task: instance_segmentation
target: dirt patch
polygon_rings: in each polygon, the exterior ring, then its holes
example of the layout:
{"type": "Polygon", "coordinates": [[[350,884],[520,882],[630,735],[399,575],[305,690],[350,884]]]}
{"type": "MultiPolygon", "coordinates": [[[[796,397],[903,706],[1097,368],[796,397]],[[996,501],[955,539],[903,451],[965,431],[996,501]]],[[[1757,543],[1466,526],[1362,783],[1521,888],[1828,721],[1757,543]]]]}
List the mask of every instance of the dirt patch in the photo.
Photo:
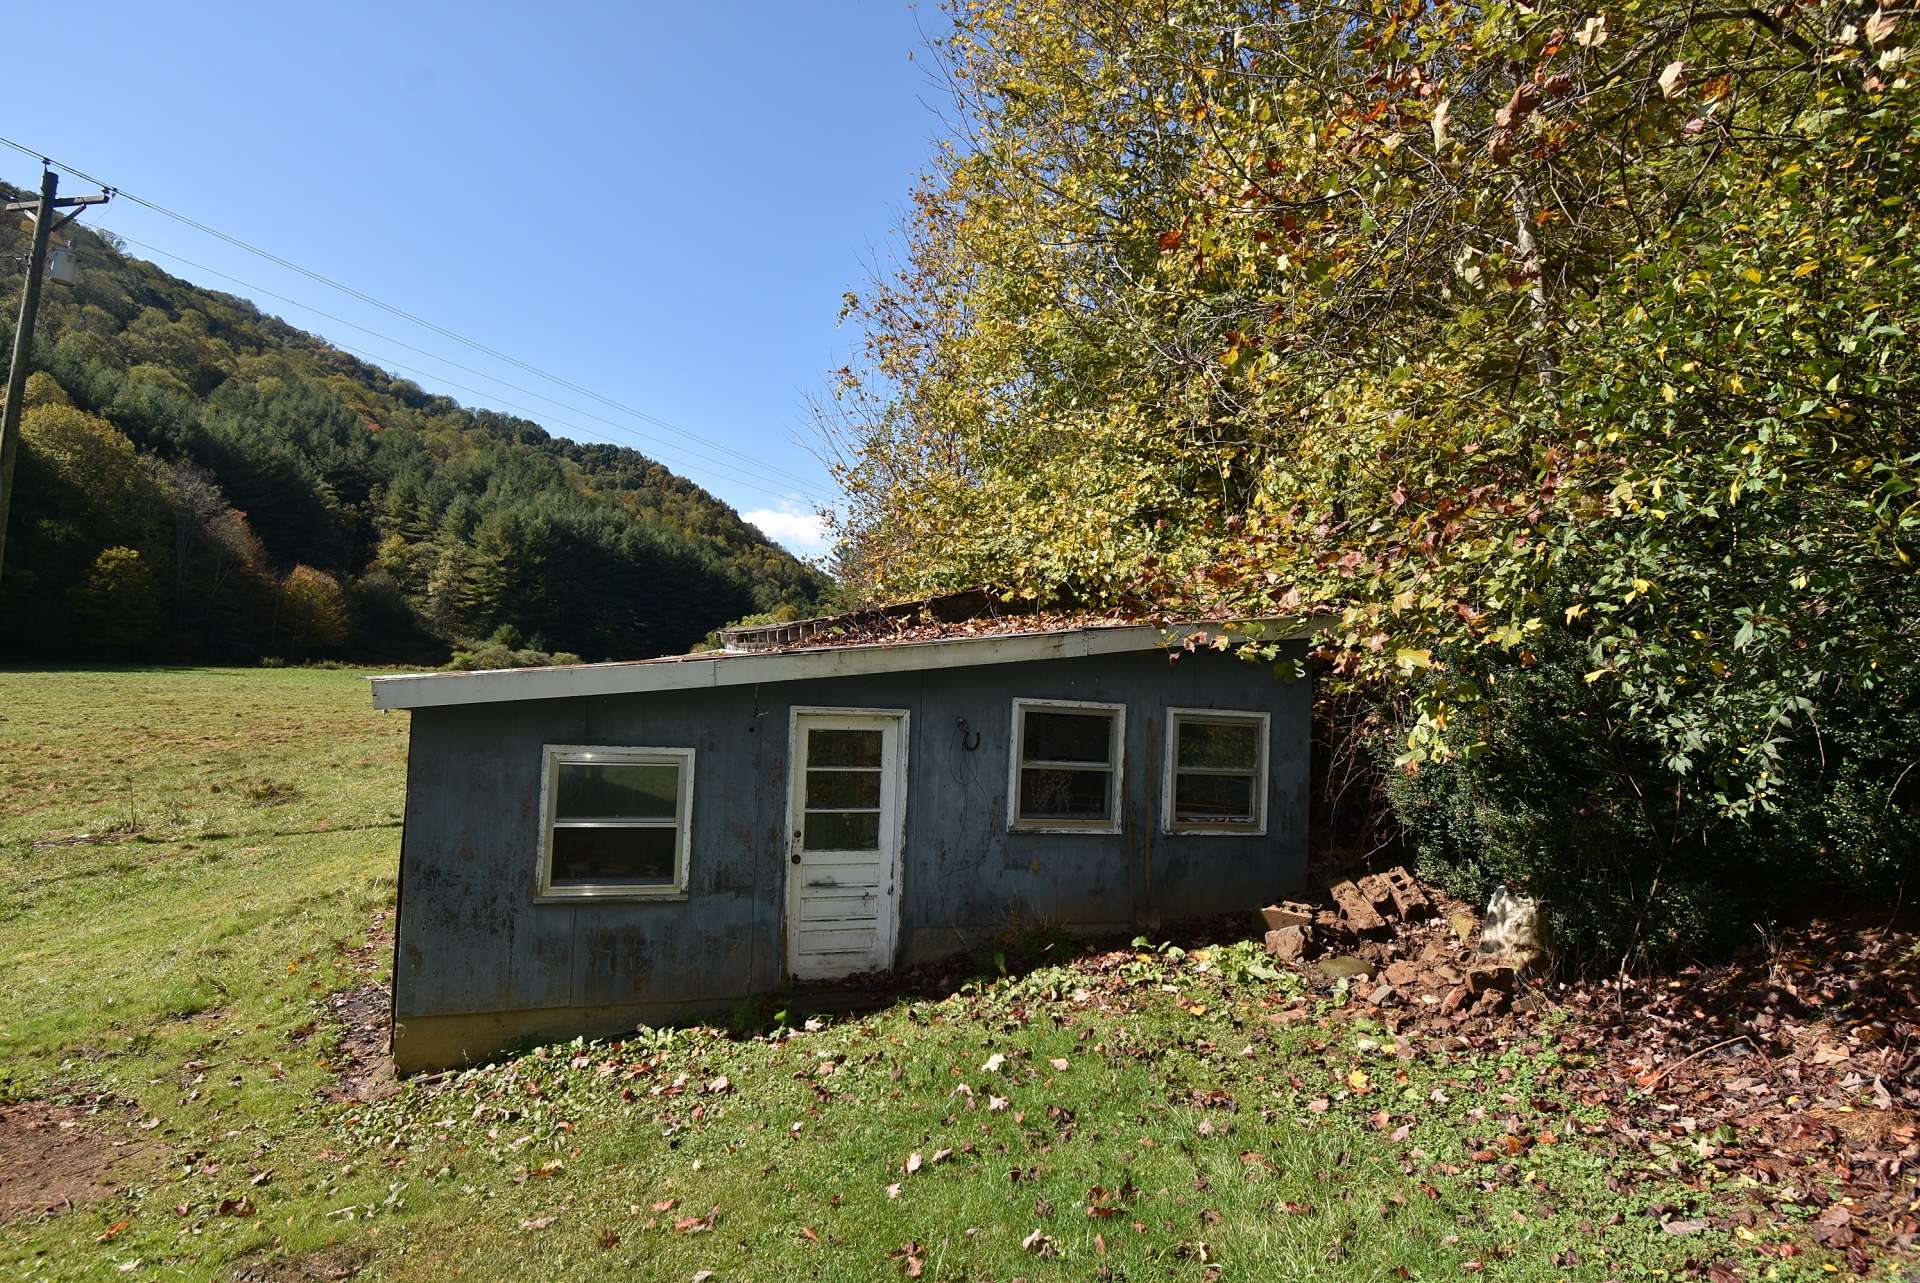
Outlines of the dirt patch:
{"type": "Polygon", "coordinates": [[[329,1098],[340,1101],[363,1101],[383,1098],[399,1089],[390,1053],[391,995],[386,985],[372,983],[331,995],[327,1002],[341,1029],[339,1051],[333,1066],[337,1073],[336,1084],[326,1092],[329,1098]]]}
{"type": "Polygon", "coordinates": [[[115,1146],[84,1108],[54,1105],[41,1101],[26,1101],[0,1107],[0,1223],[50,1212],[58,1212],[98,1202],[116,1193],[123,1183],[114,1172],[131,1162],[145,1147],[129,1142],[115,1146]]]}
{"type": "Polygon", "coordinates": [[[372,1249],[364,1245],[337,1245],[290,1257],[262,1256],[245,1260],[235,1266],[231,1276],[232,1283],[336,1283],[356,1277],[371,1261],[372,1249]]]}

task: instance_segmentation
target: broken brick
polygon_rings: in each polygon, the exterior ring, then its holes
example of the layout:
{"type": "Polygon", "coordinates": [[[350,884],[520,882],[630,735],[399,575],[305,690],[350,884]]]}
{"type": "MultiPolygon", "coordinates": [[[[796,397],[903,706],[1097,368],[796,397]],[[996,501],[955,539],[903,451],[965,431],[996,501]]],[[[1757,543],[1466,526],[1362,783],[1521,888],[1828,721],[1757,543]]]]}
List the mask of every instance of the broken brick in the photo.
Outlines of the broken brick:
{"type": "Polygon", "coordinates": [[[1401,866],[1395,866],[1380,875],[1386,885],[1400,917],[1407,921],[1417,921],[1432,915],[1434,906],[1416,880],[1401,866]]]}
{"type": "Polygon", "coordinates": [[[1352,881],[1342,881],[1329,888],[1329,893],[1336,903],[1350,928],[1359,933],[1377,932],[1383,930],[1386,924],[1383,918],[1377,913],[1368,899],[1352,881]]]}
{"type": "Polygon", "coordinates": [[[1289,925],[1266,932],[1264,939],[1265,950],[1271,955],[1282,960],[1297,961],[1305,958],[1310,940],[1311,928],[1304,925],[1289,925]]]}

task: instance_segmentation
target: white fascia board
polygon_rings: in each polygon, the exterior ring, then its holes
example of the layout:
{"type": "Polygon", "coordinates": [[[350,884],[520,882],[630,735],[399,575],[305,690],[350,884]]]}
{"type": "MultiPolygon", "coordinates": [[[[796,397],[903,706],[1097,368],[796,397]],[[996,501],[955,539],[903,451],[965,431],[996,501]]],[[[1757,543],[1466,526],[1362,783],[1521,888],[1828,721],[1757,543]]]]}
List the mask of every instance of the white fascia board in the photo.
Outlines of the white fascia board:
{"type": "Polygon", "coordinates": [[[1294,639],[1310,635],[1311,625],[1296,618],[1178,624],[1096,627],[1041,633],[963,637],[909,642],[835,646],[761,654],[711,653],[664,660],[466,672],[371,677],[374,706],[383,710],[586,697],[729,686],[1087,656],[1181,647],[1192,635],[1228,633],[1237,641],[1294,639]]]}

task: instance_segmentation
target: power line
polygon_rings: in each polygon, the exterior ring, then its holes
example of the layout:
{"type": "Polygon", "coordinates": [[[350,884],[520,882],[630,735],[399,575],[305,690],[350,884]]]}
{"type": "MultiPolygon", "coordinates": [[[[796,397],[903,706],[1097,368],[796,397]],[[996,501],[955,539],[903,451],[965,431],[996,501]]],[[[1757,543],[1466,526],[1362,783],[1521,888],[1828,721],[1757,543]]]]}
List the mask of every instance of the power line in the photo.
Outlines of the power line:
{"type": "MultiPolygon", "coordinates": [[[[725,479],[777,499],[801,498],[813,504],[821,501],[806,489],[808,480],[796,473],[760,463],[761,476],[744,473],[740,466],[711,456],[703,456],[689,447],[654,436],[454,360],[211,267],[105,227],[95,229],[129,244],[230,282],[255,293],[304,310],[428,358],[601,423],[633,439],[700,460],[692,465],[675,459],[683,467],[711,470],[725,479]],[[792,482],[790,494],[768,489],[766,483],[792,482]]],[[[541,411],[509,401],[497,394],[454,382],[438,372],[425,370],[333,341],[334,346],[379,363],[426,377],[489,401],[533,415],[546,422],[611,441],[604,432],[597,432],[541,411]]]]}
{"type": "MultiPolygon", "coordinates": [[[[481,396],[490,395],[457,383],[445,380],[441,376],[390,360],[379,355],[339,343],[331,343],[333,347],[376,363],[438,379],[450,386],[481,396]]],[[[556,425],[587,437],[599,437],[604,443],[629,448],[602,431],[549,416],[544,419],[545,424],[556,425]]],[[[778,501],[790,501],[797,496],[791,492],[785,493],[769,489],[751,479],[743,477],[726,477],[735,484],[778,501]]],[[[538,413],[501,398],[499,404],[528,413],[538,413]]],[[[799,492],[798,497],[811,502],[818,502],[808,495],[799,492]]]]}
{"type": "MultiPolygon", "coordinates": [[[[420,369],[395,360],[385,355],[331,340],[322,340],[329,348],[346,352],[383,367],[405,371],[436,380],[448,386],[528,414],[539,415],[543,426],[549,425],[561,427],[578,434],[583,438],[597,438],[603,443],[630,448],[603,431],[578,424],[523,406],[491,393],[452,381],[437,372],[420,369]]],[[[736,485],[780,502],[790,502],[797,497],[811,503],[819,503],[818,499],[804,491],[779,491],[768,488],[758,479],[746,476],[731,475],[721,472],[724,479],[736,485]]],[[[610,424],[615,430],[636,438],[645,439],[643,434],[619,424],[610,424]]],[[[200,269],[243,285],[247,284],[216,269],[201,267],[200,269]]],[[[131,244],[143,244],[105,228],[95,228],[99,231],[106,231],[131,244]]],[[[149,250],[173,258],[179,257],[156,247],[142,245],[149,250]]],[[[709,467],[718,472],[726,467],[722,463],[700,464],[704,468],[709,467]]],[[[281,299],[296,306],[306,306],[289,299],[281,299]]],[[[276,298],[281,298],[270,291],[260,291],[276,298]]],[[[410,346],[398,340],[390,340],[404,347],[410,346]]],[[[679,462],[671,459],[662,459],[661,462],[679,462]]],[[[184,263],[191,261],[183,259],[178,260],[184,263]]],[[[343,324],[354,325],[343,320],[343,324]]],[[[87,257],[93,257],[89,251],[87,257]]],[[[535,396],[540,394],[528,393],[535,396]]]]}
{"type": "Polygon", "coordinates": [[[712,441],[659,417],[603,395],[573,381],[540,368],[336,280],[164,206],[114,186],[78,168],[54,161],[40,152],[11,139],[0,137],[0,143],[32,158],[96,184],[118,196],[357,299],[427,329],[626,414],[749,463],[757,463],[755,456],[712,441]]]}

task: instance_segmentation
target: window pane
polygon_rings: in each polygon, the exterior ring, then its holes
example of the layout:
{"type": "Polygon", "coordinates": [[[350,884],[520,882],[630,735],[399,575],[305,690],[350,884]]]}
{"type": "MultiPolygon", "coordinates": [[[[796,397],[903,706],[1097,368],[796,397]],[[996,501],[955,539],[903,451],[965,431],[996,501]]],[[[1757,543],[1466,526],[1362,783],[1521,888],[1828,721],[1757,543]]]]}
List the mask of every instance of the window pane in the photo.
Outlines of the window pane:
{"type": "Polygon", "coordinates": [[[1106,820],[1111,818],[1109,807],[1110,771],[1023,768],[1020,775],[1020,796],[1019,811],[1021,819],[1063,819],[1106,820]]]}
{"type": "Polygon", "coordinates": [[[1176,820],[1199,821],[1235,821],[1250,823],[1254,820],[1254,780],[1248,776],[1226,775],[1195,775],[1182,773],[1176,775],[1174,812],[1176,820]]]}
{"type": "Polygon", "coordinates": [[[551,882],[553,886],[583,885],[672,886],[678,835],[673,827],[640,828],[556,828],[553,832],[553,860],[551,882]]]}
{"type": "Polygon", "coordinates": [[[825,812],[809,812],[805,817],[803,845],[810,851],[878,851],[880,847],[880,814],[876,812],[825,812]]]}
{"type": "Polygon", "coordinates": [[[807,793],[805,805],[810,808],[879,807],[881,791],[881,773],[877,770],[809,770],[807,774],[807,793]]]}
{"type": "Polygon", "coordinates": [[[1069,712],[1028,708],[1024,712],[1023,761],[1059,761],[1109,763],[1114,714],[1069,712]]]}
{"type": "Polygon", "coordinates": [[[884,732],[879,730],[810,729],[808,733],[807,762],[808,767],[878,767],[882,765],[882,744],[884,732]]]}
{"type": "Polygon", "coordinates": [[[619,818],[676,818],[680,766],[674,763],[619,764],[588,764],[563,762],[559,764],[555,819],[619,818]]]}
{"type": "Polygon", "coordinates": [[[1260,725],[1254,722],[1213,722],[1181,720],[1178,731],[1178,766],[1230,768],[1252,771],[1258,768],[1260,725]]]}

